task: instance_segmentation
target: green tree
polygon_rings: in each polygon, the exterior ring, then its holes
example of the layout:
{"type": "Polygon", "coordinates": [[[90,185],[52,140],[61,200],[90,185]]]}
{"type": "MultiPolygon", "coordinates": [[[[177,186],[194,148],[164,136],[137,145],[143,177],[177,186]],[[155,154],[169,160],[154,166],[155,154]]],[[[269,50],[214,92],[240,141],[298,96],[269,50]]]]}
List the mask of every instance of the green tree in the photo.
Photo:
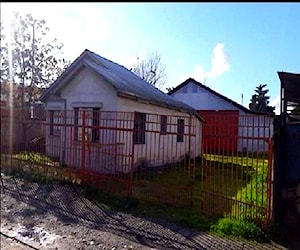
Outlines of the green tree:
{"type": "Polygon", "coordinates": [[[5,23],[5,20],[1,20],[1,83],[8,83],[11,79],[13,83],[21,86],[22,90],[19,97],[22,108],[24,105],[24,91],[26,87],[29,102],[34,102],[34,91],[37,87],[41,89],[44,88],[49,87],[70,63],[62,58],[63,43],[58,43],[56,38],[49,40],[49,35],[47,34],[49,30],[44,20],[38,20],[34,18],[29,14],[22,16],[17,12],[15,12],[11,23],[5,23]],[[10,58],[11,58],[11,68],[10,68],[8,63],[10,58]],[[8,31],[5,33],[5,28],[8,31]],[[8,55],[11,53],[11,57],[8,55]]]}
{"type": "Polygon", "coordinates": [[[160,88],[166,83],[167,79],[165,70],[165,66],[162,63],[160,54],[156,51],[151,51],[153,52],[148,53],[145,59],[143,59],[137,58],[136,62],[132,65],[132,71],[146,81],[152,85],[158,88],[160,88]]]}
{"type": "Polygon", "coordinates": [[[267,85],[268,84],[261,84],[255,88],[255,94],[252,95],[249,105],[249,109],[252,111],[259,112],[267,114],[275,114],[275,107],[269,106],[269,102],[270,96],[266,96],[269,91],[268,89],[265,89],[267,85]]]}

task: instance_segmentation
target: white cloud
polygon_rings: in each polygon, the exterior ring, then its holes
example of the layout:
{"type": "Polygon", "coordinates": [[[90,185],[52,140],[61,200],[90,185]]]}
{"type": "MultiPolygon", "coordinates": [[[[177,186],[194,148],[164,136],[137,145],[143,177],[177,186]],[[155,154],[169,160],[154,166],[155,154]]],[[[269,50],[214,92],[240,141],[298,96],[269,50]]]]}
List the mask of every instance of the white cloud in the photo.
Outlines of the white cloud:
{"type": "Polygon", "coordinates": [[[205,83],[206,79],[206,74],[202,66],[201,65],[197,65],[194,67],[194,71],[191,73],[189,73],[185,75],[180,78],[180,82],[182,82],[188,79],[188,78],[192,78],[199,82],[204,83],[205,83]]]}
{"type": "Polygon", "coordinates": [[[45,20],[47,26],[50,30],[48,34],[52,39],[56,37],[59,42],[64,44],[63,52],[66,59],[73,60],[82,53],[84,49],[89,49],[96,52],[101,49],[109,34],[109,28],[107,23],[103,19],[99,8],[91,4],[83,3],[2,3],[1,5],[3,17],[11,16],[13,11],[17,11],[22,15],[31,14],[36,19],[45,20]]]}
{"type": "Polygon", "coordinates": [[[222,43],[218,43],[214,49],[214,53],[213,57],[211,61],[212,67],[210,72],[208,72],[208,77],[218,77],[230,69],[230,63],[229,65],[227,54],[225,53],[224,44],[222,43]]]}
{"type": "Polygon", "coordinates": [[[146,58],[144,54],[139,54],[141,55],[126,57],[128,58],[122,57],[120,58],[115,60],[115,62],[129,69],[130,69],[139,61],[137,60],[142,61],[146,58]]]}
{"type": "Polygon", "coordinates": [[[273,99],[270,103],[269,105],[274,107],[275,105],[275,114],[278,115],[280,114],[280,97],[279,95],[273,99]]]}
{"type": "Polygon", "coordinates": [[[180,82],[186,81],[185,80],[190,77],[193,78],[197,81],[204,83],[209,79],[219,77],[230,69],[230,65],[228,59],[227,53],[225,51],[224,44],[222,43],[218,43],[215,47],[213,51],[213,56],[211,60],[211,70],[207,72],[205,71],[201,65],[196,65],[193,72],[187,74],[182,77],[181,76],[180,82]]]}

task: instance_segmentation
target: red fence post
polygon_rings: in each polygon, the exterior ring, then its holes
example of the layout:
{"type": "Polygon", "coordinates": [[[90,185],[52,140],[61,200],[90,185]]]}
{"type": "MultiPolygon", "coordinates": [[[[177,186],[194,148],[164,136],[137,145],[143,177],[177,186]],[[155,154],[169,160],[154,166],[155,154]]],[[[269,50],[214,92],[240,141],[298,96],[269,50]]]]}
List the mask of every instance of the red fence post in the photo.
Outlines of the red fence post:
{"type": "Polygon", "coordinates": [[[128,184],[128,199],[132,196],[133,182],[134,163],[134,148],[135,150],[134,137],[135,129],[134,122],[135,112],[130,114],[132,123],[132,128],[130,132],[131,132],[131,141],[132,145],[131,150],[131,155],[130,172],[130,176],[128,184]]]}
{"type": "Polygon", "coordinates": [[[85,120],[86,114],[84,110],[82,112],[82,126],[81,143],[81,176],[82,180],[84,180],[85,174],[85,120]]]}

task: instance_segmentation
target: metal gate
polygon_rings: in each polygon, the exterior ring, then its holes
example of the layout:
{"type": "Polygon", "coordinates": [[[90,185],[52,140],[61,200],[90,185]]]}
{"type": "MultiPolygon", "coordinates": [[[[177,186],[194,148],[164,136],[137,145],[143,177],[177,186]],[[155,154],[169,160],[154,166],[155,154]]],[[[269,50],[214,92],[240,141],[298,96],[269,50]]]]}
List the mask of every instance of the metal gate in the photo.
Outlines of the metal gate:
{"type": "Polygon", "coordinates": [[[203,212],[210,215],[229,216],[238,219],[249,219],[262,226],[269,224],[271,218],[272,174],[272,148],[273,118],[261,115],[240,115],[236,118],[235,114],[220,117],[218,113],[208,112],[201,114],[205,121],[203,128],[202,154],[201,171],[201,208],[203,212]],[[237,133],[216,133],[216,131],[225,131],[218,126],[226,126],[229,131],[231,126],[235,132],[237,127],[237,133]]]}

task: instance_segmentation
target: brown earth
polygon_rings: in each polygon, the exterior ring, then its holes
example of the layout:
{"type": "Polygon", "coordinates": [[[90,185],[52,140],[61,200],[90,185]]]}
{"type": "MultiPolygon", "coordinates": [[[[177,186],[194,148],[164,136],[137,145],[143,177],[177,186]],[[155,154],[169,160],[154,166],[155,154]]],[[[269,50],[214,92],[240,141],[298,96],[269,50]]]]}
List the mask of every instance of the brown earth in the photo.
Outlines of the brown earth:
{"type": "Polygon", "coordinates": [[[20,180],[1,174],[2,179],[1,184],[1,249],[108,249],[112,250],[123,249],[229,249],[288,249],[280,245],[273,243],[263,244],[237,239],[227,239],[205,232],[200,232],[168,223],[163,223],[121,212],[113,211],[88,199],[83,195],[83,191],[80,187],[57,183],[41,184],[20,180]]]}

